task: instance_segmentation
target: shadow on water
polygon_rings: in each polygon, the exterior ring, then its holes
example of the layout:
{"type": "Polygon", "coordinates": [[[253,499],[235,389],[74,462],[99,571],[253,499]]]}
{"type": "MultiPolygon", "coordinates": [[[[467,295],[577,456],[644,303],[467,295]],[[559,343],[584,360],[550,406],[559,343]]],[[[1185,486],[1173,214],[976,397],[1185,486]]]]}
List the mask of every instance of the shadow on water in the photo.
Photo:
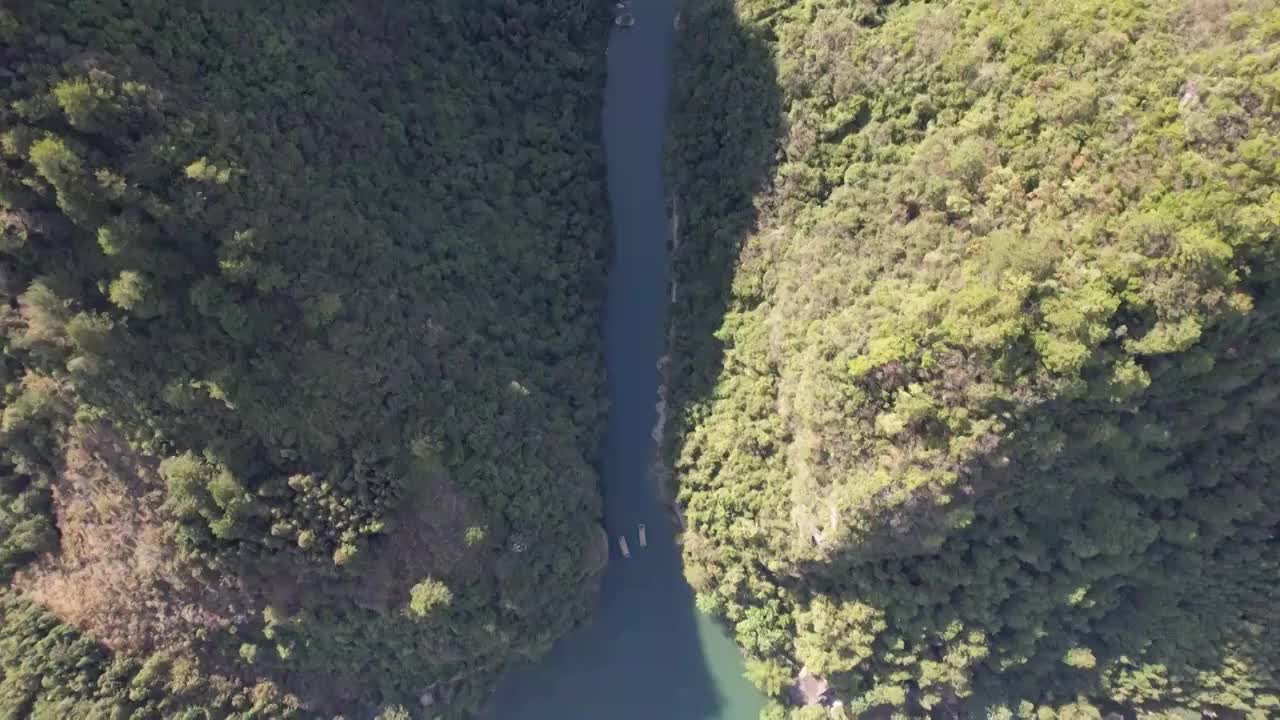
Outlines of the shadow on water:
{"type": "MultiPolygon", "coordinates": [[[[691,238],[677,263],[699,278],[681,304],[681,313],[697,302],[699,322],[677,325],[690,347],[710,339],[715,317],[723,314],[736,253],[750,228],[751,197],[769,167],[778,107],[771,60],[763,46],[739,29],[728,0],[694,0],[684,10],[679,39],[674,26],[677,0],[632,0],[633,27],[614,30],[610,42],[604,128],[608,160],[608,184],[615,239],[604,332],[611,409],[602,469],[606,527],[611,540],[610,559],[596,613],[587,626],[560,643],[538,665],[505,678],[488,715],[499,720],[753,720],[763,700],[743,676],[742,657],[723,629],[695,609],[692,593],[682,576],[678,545],[650,472],[656,450],[651,435],[657,416],[658,359],[665,349],[666,317],[670,299],[668,242],[671,236],[663,164],[674,47],[686,64],[676,90],[675,152],[688,154],[684,161],[669,164],[669,173],[679,185],[691,238]],[[632,557],[621,557],[617,536],[627,535],[632,557]],[[639,523],[647,525],[648,547],[641,549],[636,531],[639,523]]],[[[699,350],[680,365],[702,364],[698,377],[714,377],[719,358],[699,350]]]]}

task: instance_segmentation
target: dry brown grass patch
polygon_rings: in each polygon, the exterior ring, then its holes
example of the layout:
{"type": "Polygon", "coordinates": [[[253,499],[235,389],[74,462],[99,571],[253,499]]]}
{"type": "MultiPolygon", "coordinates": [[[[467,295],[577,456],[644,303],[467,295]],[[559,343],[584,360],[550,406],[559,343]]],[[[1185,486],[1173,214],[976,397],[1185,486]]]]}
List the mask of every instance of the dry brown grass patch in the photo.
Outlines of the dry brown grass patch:
{"type": "Polygon", "coordinates": [[[115,650],[144,652],[188,641],[199,630],[224,628],[244,622],[244,599],[229,580],[203,578],[179,557],[160,508],[163,498],[163,483],[156,473],[155,462],[132,451],[115,433],[101,426],[73,425],[64,446],[61,471],[53,487],[54,512],[61,535],[61,553],[45,557],[18,574],[13,585],[30,598],[46,606],[65,621],[81,629],[115,650]]]}

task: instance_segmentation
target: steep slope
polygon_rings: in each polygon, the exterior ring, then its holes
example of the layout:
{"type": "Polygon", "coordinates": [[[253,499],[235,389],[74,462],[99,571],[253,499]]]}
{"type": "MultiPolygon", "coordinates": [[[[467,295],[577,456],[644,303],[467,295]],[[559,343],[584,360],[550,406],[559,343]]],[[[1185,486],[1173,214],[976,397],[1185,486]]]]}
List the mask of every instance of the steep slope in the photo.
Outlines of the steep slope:
{"type": "Polygon", "coordinates": [[[99,702],[164,714],[201,695],[193,678],[217,671],[229,683],[277,682],[305,709],[332,710],[424,697],[448,717],[460,716],[486,695],[488,681],[511,661],[538,655],[584,616],[602,562],[593,458],[602,417],[597,321],[606,227],[597,123],[604,19],[589,1],[219,2],[205,5],[97,0],[67,4],[16,0],[0,9],[0,290],[3,294],[3,476],[0,480],[0,571],[18,595],[5,599],[6,645],[0,655],[0,716],[71,716],[99,702]],[[190,664],[154,686],[158,706],[120,679],[71,681],[35,661],[58,630],[28,602],[33,599],[88,635],[57,657],[104,642],[122,658],[182,654],[190,664]]]}
{"type": "Polygon", "coordinates": [[[673,463],[688,527],[684,556],[701,605],[734,625],[756,681],[778,697],[802,669],[829,681],[849,718],[872,708],[923,717],[1094,717],[1111,709],[1146,717],[1268,717],[1280,703],[1277,568],[1280,311],[1276,282],[1280,213],[1280,11],[1273,2],[1251,0],[883,3],[826,0],[690,1],[677,62],[680,77],[670,165],[684,211],[672,364],[673,463]],[[772,51],[770,67],[750,67],[715,32],[732,22],[772,51]]]}

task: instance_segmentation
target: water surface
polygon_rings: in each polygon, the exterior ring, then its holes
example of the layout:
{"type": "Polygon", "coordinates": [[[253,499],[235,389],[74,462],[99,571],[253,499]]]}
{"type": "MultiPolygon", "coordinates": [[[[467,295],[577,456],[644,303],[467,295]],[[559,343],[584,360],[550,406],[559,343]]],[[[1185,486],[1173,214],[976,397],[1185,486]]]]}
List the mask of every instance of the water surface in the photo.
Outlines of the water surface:
{"type": "Polygon", "coordinates": [[[678,549],[649,473],[655,449],[650,435],[655,422],[658,375],[655,364],[663,350],[668,294],[667,247],[671,228],[666,213],[662,163],[670,87],[674,0],[633,0],[634,27],[613,30],[610,42],[604,124],[610,202],[615,239],[606,310],[605,349],[610,407],[603,471],[606,528],[611,538],[610,564],[605,576],[600,603],[589,625],[557,645],[538,666],[508,678],[497,694],[493,716],[499,720],[755,720],[763,701],[743,676],[742,656],[723,630],[694,608],[692,593],[682,577],[678,549]],[[627,534],[632,557],[623,559],[616,537],[627,534]],[[647,525],[648,548],[640,548],[636,528],[641,522],[647,525]]]}

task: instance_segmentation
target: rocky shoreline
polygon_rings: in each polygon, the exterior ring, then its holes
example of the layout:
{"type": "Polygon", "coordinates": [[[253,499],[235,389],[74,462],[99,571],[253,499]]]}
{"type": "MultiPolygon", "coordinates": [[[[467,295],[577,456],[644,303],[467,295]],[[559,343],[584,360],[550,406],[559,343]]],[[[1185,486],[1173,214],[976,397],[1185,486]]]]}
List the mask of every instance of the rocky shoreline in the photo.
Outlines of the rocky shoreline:
{"type": "MultiPolygon", "coordinates": [[[[656,485],[659,499],[677,530],[677,543],[686,528],[685,519],[676,499],[677,490],[671,460],[671,440],[666,430],[668,415],[670,353],[675,335],[675,318],[669,314],[667,327],[666,352],[657,360],[658,384],[656,407],[657,414],[652,436],[656,447],[650,474],[656,485]]],[[[679,246],[679,213],[678,196],[672,194],[668,199],[667,207],[671,228],[669,243],[669,257],[673,257],[679,246]]],[[[670,280],[669,304],[673,307],[678,295],[678,282],[673,274],[670,280]]]]}

